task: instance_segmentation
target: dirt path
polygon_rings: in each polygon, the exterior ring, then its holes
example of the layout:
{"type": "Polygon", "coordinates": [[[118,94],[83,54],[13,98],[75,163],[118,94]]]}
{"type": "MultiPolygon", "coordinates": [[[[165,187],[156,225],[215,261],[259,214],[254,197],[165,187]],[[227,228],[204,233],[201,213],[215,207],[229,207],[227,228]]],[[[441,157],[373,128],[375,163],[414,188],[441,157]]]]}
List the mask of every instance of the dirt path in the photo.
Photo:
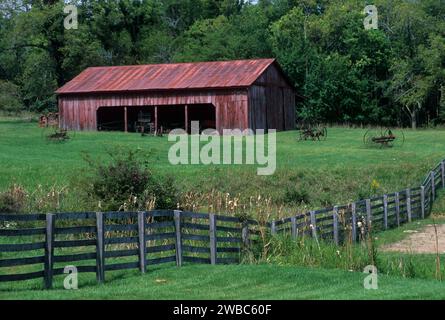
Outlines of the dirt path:
{"type": "MultiPolygon", "coordinates": [[[[436,238],[434,229],[434,225],[428,225],[422,229],[416,230],[406,230],[405,233],[409,233],[408,237],[396,243],[386,245],[382,247],[383,251],[392,251],[410,253],[436,253],[436,238]]],[[[445,253],[445,224],[441,224],[437,226],[437,230],[439,242],[439,253],[445,253]]]]}

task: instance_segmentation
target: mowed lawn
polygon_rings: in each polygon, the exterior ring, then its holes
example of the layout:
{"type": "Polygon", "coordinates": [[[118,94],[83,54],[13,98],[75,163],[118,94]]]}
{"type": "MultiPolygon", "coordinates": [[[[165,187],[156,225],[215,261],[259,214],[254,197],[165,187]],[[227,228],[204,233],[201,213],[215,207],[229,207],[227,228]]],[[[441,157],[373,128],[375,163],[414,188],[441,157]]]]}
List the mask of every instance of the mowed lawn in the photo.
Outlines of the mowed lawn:
{"type": "Polygon", "coordinates": [[[87,165],[82,156],[86,154],[100,161],[108,161],[107,152],[124,148],[136,150],[149,162],[152,170],[158,174],[170,174],[176,178],[178,186],[184,191],[208,192],[213,189],[249,197],[261,194],[273,196],[278,201],[287,187],[297,186],[305,189],[310,196],[309,207],[318,207],[332,203],[336,204],[369,195],[371,183],[375,178],[379,183],[381,190],[373,190],[379,193],[391,192],[414,185],[419,185],[428,171],[440,160],[445,157],[445,130],[405,130],[406,141],[403,147],[388,149],[365,148],[362,139],[367,129],[329,128],[327,141],[319,142],[297,142],[298,131],[277,133],[277,170],[273,176],[257,176],[255,166],[247,165],[188,165],[172,166],[168,160],[168,150],[173,143],[168,141],[168,137],[142,137],[136,133],[102,132],[77,132],[70,141],[63,143],[48,143],[37,123],[0,118],[0,191],[15,183],[19,184],[31,191],[39,186],[69,186],[83,175],[87,165]]]}
{"type": "Polygon", "coordinates": [[[95,285],[94,275],[80,275],[79,290],[64,290],[62,284],[64,278],[57,277],[56,288],[51,290],[42,290],[40,282],[13,284],[0,284],[0,299],[151,299],[179,299],[261,299],[268,300],[293,299],[445,299],[445,285],[439,281],[429,280],[406,279],[381,275],[378,279],[378,290],[364,290],[363,282],[366,275],[361,273],[335,270],[314,269],[268,265],[233,265],[221,266],[189,265],[179,268],[172,266],[166,266],[157,268],[143,275],[136,271],[118,272],[107,274],[108,280],[104,285],[95,285]]]}

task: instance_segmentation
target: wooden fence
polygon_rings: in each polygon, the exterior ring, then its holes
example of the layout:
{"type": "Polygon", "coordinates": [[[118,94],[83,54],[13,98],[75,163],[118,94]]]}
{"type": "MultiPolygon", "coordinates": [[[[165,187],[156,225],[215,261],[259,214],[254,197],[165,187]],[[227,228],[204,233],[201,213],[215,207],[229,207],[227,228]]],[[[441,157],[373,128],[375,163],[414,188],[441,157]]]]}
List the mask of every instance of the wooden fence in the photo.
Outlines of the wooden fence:
{"type": "Polygon", "coordinates": [[[0,281],[18,281],[43,277],[46,289],[52,287],[53,276],[63,274],[65,269],[54,265],[59,264],[90,262],[77,267],[78,273],[87,272],[96,273],[97,281],[104,282],[106,271],[129,269],[139,269],[143,274],[151,265],[174,262],[180,267],[184,262],[217,264],[238,263],[243,244],[247,244],[248,234],[248,222],[242,223],[238,218],[232,217],[172,210],[137,212],[103,212],[41,214],[0,214],[0,223],[14,224],[14,228],[0,228],[0,239],[22,239],[32,237],[28,242],[0,244],[0,268],[33,265],[42,265],[41,270],[25,273],[0,275],[0,281]],[[26,253],[40,251],[40,255],[29,257],[22,257],[26,253]],[[17,253],[20,257],[4,258],[4,253],[17,253]],[[123,262],[116,262],[121,258],[125,258],[123,262]],[[69,254],[65,253],[69,247],[69,254]],[[133,257],[132,261],[127,260],[133,257]]]}
{"type": "Polygon", "coordinates": [[[445,188],[445,160],[443,160],[429,173],[420,187],[410,188],[396,192],[358,201],[345,205],[330,207],[301,214],[291,217],[272,221],[268,224],[272,235],[285,232],[289,232],[294,239],[302,234],[323,239],[329,239],[338,244],[348,239],[358,241],[366,235],[370,229],[377,231],[398,227],[402,224],[417,219],[423,219],[430,214],[438,188],[445,188]]]}
{"type": "MultiPolygon", "coordinates": [[[[139,269],[143,274],[151,265],[173,262],[179,267],[184,263],[226,264],[240,262],[241,251],[257,239],[260,224],[254,220],[242,221],[236,217],[172,210],[158,210],[146,212],[103,212],[39,214],[0,214],[0,264],[0,268],[7,268],[8,272],[19,267],[40,266],[37,271],[5,274],[0,276],[0,281],[18,281],[39,278],[43,278],[46,289],[52,287],[53,277],[64,273],[64,265],[70,263],[83,264],[76,266],[78,272],[95,273],[98,281],[103,283],[106,271],[129,269],[139,269]],[[27,256],[30,252],[35,252],[32,257],[27,256]],[[1,244],[3,240],[8,240],[6,244],[1,244]]],[[[441,161],[428,175],[420,187],[412,188],[368,199],[361,200],[345,205],[331,207],[313,211],[287,218],[266,223],[265,228],[273,235],[287,231],[294,238],[304,235],[333,241],[338,244],[347,239],[358,241],[370,230],[384,230],[397,227],[406,222],[427,217],[430,212],[438,187],[445,188],[445,161],[441,161]]]]}

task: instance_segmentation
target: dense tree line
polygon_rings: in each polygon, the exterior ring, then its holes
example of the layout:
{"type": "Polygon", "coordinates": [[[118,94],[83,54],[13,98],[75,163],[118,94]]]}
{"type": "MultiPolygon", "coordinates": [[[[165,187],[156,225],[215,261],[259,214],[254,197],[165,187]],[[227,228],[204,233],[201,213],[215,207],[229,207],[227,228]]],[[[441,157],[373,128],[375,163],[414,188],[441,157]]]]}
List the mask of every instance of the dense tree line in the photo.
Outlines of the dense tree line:
{"type": "Polygon", "coordinates": [[[55,89],[71,79],[86,67],[96,65],[115,65],[276,57],[301,94],[307,98],[297,106],[299,120],[317,122],[337,122],[354,124],[423,125],[439,124],[445,121],[445,0],[382,0],[368,1],[346,0],[262,0],[254,1],[232,0],[84,0],[68,1],[46,0],[0,0],[0,108],[9,112],[24,109],[38,112],[56,109],[55,89]],[[68,2],[78,6],[79,18],[78,30],[65,30],[63,8],[68,2]],[[366,31],[363,24],[364,8],[369,3],[378,7],[379,29],[366,31]]]}

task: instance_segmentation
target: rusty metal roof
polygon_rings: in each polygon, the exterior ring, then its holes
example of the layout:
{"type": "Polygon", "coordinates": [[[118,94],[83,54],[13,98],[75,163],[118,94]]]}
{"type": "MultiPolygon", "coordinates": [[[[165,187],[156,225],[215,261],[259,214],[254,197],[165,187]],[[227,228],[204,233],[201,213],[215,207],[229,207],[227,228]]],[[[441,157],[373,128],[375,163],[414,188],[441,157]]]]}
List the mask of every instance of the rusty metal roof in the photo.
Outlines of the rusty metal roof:
{"type": "Polygon", "coordinates": [[[275,63],[275,59],[257,59],[253,60],[245,60],[210,62],[164,64],[100,67],[89,67],[72,80],[56,91],[59,94],[78,93],[137,91],[166,90],[200,89],[233,88],[247,87],[253,84],[256,80],[271,64],[275,63]]]}

